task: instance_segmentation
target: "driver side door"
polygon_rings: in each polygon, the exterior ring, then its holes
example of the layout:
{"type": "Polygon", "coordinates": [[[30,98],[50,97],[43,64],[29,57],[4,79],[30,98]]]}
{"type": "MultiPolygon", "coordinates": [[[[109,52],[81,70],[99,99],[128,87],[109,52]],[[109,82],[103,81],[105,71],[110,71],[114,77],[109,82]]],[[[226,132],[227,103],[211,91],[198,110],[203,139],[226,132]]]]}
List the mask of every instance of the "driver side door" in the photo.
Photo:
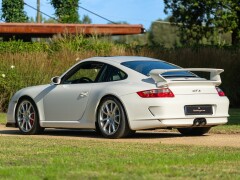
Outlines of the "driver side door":
{"type": "Polygon", "coordinates": [[[51,92],[46,95],[43,101],[44,105],[45,117],[46,121],[53,121],[57,122],[70,121],[80,121],[85,111],[88,102],[88,98],[91,94],[91,89],[94,83],[96,83],[98,75],[104,66],[104,63],[92,62],[84,62],[74,67],[69,71],[61,79],[61,83],[58,85],[52,85],[56,87],[51,92]]]}

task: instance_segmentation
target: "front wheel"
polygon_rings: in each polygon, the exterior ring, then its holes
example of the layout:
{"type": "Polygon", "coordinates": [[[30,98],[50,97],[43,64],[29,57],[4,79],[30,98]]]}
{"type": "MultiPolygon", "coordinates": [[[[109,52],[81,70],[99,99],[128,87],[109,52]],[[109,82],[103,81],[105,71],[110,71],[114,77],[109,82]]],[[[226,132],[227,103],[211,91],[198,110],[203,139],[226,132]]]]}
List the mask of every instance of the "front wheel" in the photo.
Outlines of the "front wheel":
{"type": "Polygon", "coordinates": [[[101,102],[98,108],[97,115],[97,120],[98,128],[103,136],[109,138],[120,138],[126,136],[130,133],[131,133],[125,113],[124,109],[121,103],[116,98],[112,97],[105,97],[101,102]]]}
{"type": "Polygon", "coordinates": [[[182,134],[188,136],[200,136],[205,134],[208,133],[211,128],[212,127],[196,127],[192,128],[178,128],[178,131],[182,134]]]}
{"type": "Polygon", "coordinates": [[[36,105],[35,104],[31,99],[27,98],[20,100],[16,107],[15,118],[16,121],[20,131],[21,131],[21,133],[30,135],[39,134],[43,132],[44,128],[41,127],[39,123],[39,117],[36,105]]]}

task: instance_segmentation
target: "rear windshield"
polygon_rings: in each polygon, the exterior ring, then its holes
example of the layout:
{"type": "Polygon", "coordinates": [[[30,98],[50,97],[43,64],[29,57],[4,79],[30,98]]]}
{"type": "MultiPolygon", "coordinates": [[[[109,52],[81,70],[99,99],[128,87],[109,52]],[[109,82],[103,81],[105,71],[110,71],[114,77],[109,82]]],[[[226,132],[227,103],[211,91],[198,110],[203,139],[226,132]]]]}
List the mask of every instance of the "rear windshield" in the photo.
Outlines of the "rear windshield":
{"type": "MultiPolygon", "coordinates": [[[[147,76],[149,76],[149,72],[154,69],[180,69],[180,67],[176,66],[173,65],[166,62],[160,61],[130,61],[121,63],[123,65],[138,72],[147,76]]],[[[162,74],[162,76],[167,77],[197,77],[196,75],[188,71],[183,71],[179,72],[167,72],[162,74]]]]}

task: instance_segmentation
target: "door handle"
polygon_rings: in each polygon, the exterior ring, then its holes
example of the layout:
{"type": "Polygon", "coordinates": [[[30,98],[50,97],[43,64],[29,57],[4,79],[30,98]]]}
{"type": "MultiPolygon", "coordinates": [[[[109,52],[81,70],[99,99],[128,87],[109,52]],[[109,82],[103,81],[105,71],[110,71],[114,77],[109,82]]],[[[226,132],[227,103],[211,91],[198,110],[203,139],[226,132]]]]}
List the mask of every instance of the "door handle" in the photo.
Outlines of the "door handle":
{"type": "Polygon", "coordinates": [[[80,95],[80,97],[87,97],[88,96],[88,92],[81,92],[80,95]]]}

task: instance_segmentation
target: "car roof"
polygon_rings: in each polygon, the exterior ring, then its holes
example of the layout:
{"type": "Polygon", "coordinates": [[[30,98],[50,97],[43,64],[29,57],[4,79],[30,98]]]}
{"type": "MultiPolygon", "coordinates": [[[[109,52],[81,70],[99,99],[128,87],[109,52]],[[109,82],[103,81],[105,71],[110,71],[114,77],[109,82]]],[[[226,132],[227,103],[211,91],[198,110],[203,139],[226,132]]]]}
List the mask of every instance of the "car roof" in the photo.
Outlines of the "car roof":
{"type": "Polygon", "coordinates": [[[160,61],[160,60],[152,58],[139,56],[107,56],[105,57],[94,57],[86,59],[87,60],[95,61],[108,62],[112,62],[119,63],[119,64],[124,62],[133,61],[160,61]]]}

